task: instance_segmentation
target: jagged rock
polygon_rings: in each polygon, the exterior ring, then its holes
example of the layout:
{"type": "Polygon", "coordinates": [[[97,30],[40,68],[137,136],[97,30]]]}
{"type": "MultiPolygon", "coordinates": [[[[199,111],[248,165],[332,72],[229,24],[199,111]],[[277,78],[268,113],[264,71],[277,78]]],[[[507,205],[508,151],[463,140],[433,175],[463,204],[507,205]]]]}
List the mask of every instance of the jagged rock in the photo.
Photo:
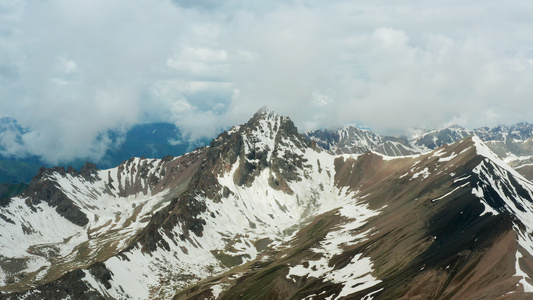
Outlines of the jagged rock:
{"type": "Polygon", "coordinates": [[[104,287],[108,289],[112,287],[109,281],[113,279],[112,278],[113,273],[107,269],[104,263],[100,262],[96,262],[96,263],[89,267],[88,269],[91,275],[98,281],[102,284],[104,285],[104,287]]]}
{"type": "Polygon", "coordinates": [[[22,195],[23,197],[27,197],[33,205],[39,204],[42,201],[47,202],[51,207],[55,207],[56,211],[62,216],[73,223],[79,226],[85,226],[89,221],[87,217],[64,193],[50,178],[49,176],[53,174],[54,172],[62,176],[67,175],[64,168],[55,167],[53,170],[42,168],[32,181],[27,190],[22,195]]]}
{"type": "Polygon", "coordinates": [[[98,170],[95,164],[87,162],[80,170],[78,174],[86,180],[91,182],[95,181],[99,179],[97,173],[98,170]]]}

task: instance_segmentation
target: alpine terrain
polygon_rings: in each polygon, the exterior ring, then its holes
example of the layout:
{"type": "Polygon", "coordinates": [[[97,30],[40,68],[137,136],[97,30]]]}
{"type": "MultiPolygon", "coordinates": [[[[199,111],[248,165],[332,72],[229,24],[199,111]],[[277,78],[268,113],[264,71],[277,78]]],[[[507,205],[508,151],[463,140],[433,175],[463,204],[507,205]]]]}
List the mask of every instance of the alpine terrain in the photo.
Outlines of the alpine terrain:
{"type": "Polygon", "coordinates": [[[468,130],[457,125],[437,130],[427,130],[413,129],[414,133],[411,138],[404,137],[382,136],[365,129],[349,126],[336,130],[325,129],[306,132],[306,136],[314,141],[321,147],[333,153],[340,154],[344,153],[353,154],[361,154],[367,151],[371,151],[390,156],[398,156],[425,153],[441,146],[451,144],[473,135],[479,137],[492,151],[529,180],[533,180],[533,124],[522,123],[511,126],[497,126],[493,128],[484,127],[472,130],[468,130]]]}
{"type": "Polygon", "coordinates": [[[481,134],[461,133],[446,141],[445,134],[426,132],[415,138],[385,138],[363,130],[342,135],[331,131],[300,134],[290,119],[263,108],[246,123],[222,133],[207,146],[181,156],[160,159],[132,158],[111,169],[99,170],[91,163],[78,170],[71,168],[41,169],[23,193],[0,201],[0,298],[5,299],[496,299],[533,299],[533,184],[499,157],[511,145],[530,145],[531,139],[506,135],[493,142],[481,134]]]}

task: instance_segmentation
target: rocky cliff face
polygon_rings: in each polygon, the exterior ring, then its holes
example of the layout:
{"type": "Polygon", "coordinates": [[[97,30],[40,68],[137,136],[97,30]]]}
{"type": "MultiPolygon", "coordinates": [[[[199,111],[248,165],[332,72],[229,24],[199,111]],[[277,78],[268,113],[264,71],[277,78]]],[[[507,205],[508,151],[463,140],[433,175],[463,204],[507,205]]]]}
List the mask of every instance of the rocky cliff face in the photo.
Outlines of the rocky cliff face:
{"type": "Polygon", "coordinates": [[[366,133],[368,149],[362,154],[335,154],[324,150],[298,132],[291,120],[262,108],[246,123],[221,134],[208,145],[184,156],[159,160],[134,158],[110,170],[97,170],[89,165],[78,172],[72,169],[43,169],[25,193],[0,208],[2,230],[0,240],[0,299],[38,299],[44,297],[87,299],[146,299],[150,298],[201,299],[361,299],[432,298],[465,299],[505,297],[521,299],[533,290],[532,279],[533,185],[496,156],[480,139],[470,137],[424,154],[396,157],[374,152],[388,142],[396,146],[383,151],[400,151],[398,145],[409,146],[404,140],[385,139],[366,133]]]}

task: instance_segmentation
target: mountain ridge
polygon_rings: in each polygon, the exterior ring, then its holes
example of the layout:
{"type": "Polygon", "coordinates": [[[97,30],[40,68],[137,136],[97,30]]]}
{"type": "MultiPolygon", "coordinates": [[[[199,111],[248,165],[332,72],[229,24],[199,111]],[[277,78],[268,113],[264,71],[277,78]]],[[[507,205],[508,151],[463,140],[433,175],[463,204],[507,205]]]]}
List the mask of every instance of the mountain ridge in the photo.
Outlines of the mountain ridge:
{"type": "MultiPolygon", "coordinates": [[[[457,125],[453,125],[446,128],[430,130],[420,130],[417,136],[412,137],[379,135],[369,130],[350,126],[346,126],[339,130],[325,129],[309,131],[304,134],[323,148],[338,153],[363,153],[370,150],[392,156],[400,156],[426,152],[444,144],[455,142],[469,135],[478,135],[486,142],[492,142],[491,149],[503,157],[516,168],[522,168],[521,173],[533,179],[533,143],[531,139],[533,135],[533,125],[523,122],[511,126],[499,125],[493,128],[485,127],[469,130],[463,128],[457,125]],[[456,131],[456,136],[451,138],[446,136],[448,131],[456,131]],[[527,143],[512,142],[513,140],[522,141],[527,143]]],[[[134,126],[125,132],[121,130],[111,130],[107,133],[114,144],[99,161],[95,162],[99,168],[111,168],[133,157],[139,157],[162,158],[168,155],[181,155],[194,148],[209,145],[209,139],[204,139],[191,143],[178,138],[183,135],[175,125],[170,123],[147,123],[134,126]]],[[[18,158],[7,154],[4,144],[0,149],[0,183],[29,183],[41,166],[54,167],[37,156],[22,157],[18,158]]],[[[27,133],[29,129],[21,127],[15,119],[3,117],[0,121],[0,143],[6,143],[3,138],[14,139],[22,143],[22,134],[27,133]]],[[[86,160],[80,159],[65,163],[79,169],[85,164],[86,160]]]]}
{"type": "MultiPolygon", "coordinates": [[[[344,288],[340,291],[337,290],[329,284],[324,285],[325,282],[322,283],[316,282],[316,280],[309,282],[311,275],[316,270],[311,267],[313,260],[307,260],[307,262],[304,261],[303,267],[299,267],[298,270],[307,272],[307,281],[304,277],[295,282],[300,288],[300,294],[296,293],[295,295],[300,295],[301,297],[296,296],[294,299],[298,299],[306,297],[310,295],[314,295],[319,298],[324,298],[328,297],[332,295],[336,295],[336,297],[340,297],[344,288]],[[312,288],[311,291],[307,290],[307,292],[303,294],[303,290],[310,289],[308,288],[312,288]],[[300,282],[300,284],[297,283],[300,282]]],[[[453,231],[462,230],[460,226],[456,226],[457,223],[461,224],[465,224],[464,221],[458,222],[448,222],[449,218],[447,213],[443,212],[444,213],[438,213],[431,222],[435,224],[433,229],[431,229],[431,233],[428,238],[432,241],[439,239],[440,240],[439,236],[444,236],[450,232],[447,227],[451,226],[453,231]],[[453,227],[457,227],[457,229],[453,229],[453,227]]],[[[252,291],[257,288],[257,284],[251,284],[252,290],[248,290],[245,288],[239,288],[239,286],[248,286],[247,281],[257,282],[255,278],[263,278],[260,275],[263,269],[259,269],[253,272],[253,265],[251,270],[252,275],[248,276],[245,281],[239,281],[237,286],[235,285],[227,291],[225,295],[229,298],[234,297],[242,293],[248,293],[252,292],[254,294],[248,294],[258,298],[268,298],[271,293],[263,294],[252,291]],[[236,288],[234,292],[232,292],[232,288],[236,288]],[[259,273],[256,275],[252,274],[259,273]]],[[[381,292],[384,288],[386,291],[394,288],[394,285],[390,286],[389,282],[388,286],[378,282],[374,287],[376,288],[371,288],[369,287],[360,292],[356,294],[352,294],[351,297],[356,298],[362,298],[366,296],[372,295],[380,299],[383,293],[381,292]]],[[[371,161],[371,163],[361,161],[357,164],[367,165],[371,169],[365,168],[367,170],[374,170],[373,172],[377,171],[376,166],[376,161],[386,162],[390,162],[394,161],[399,159],[392,159],[387,161],[382,160],[379,155],[375,155],[370,154],[366,155],[360,156],[360,158],[364,158],[371,161]]],[[[439,153],[435,150],[436,156],[430,155],[426,157],[440,162],[441,158],[443,163],[450,164],[453,158],[447,159],[452,156],[453,156],[453,152],[443,153],[439,153]]],[[[356,177],[350,176],[351,179],[345,177],[346,175],[350,175],[352,167],[347,167],[345,172],[338,173],[339,174],[338,178],[340,181],[343,177],[346,182],[342,185],[351,185],[348,183],[354,179],[357,183],[364,177],[358,176],[356,177]]],[[[502,225],[501,230],[509,232],[512,226],[512,218],[508,218],[507,215],[498,214],[494,216],[502,215],[497,218],[501,218],[502,225]]],[[[467,223],[470,218],[472,223],[472,218],[480,214],[484,214],[485,207],[482,203],[476,201],[470,203],[474,204],[477,202],[476,207],[477,207],[473,212],[469,213],[469,219],[466,219],[467,223]]],[[[437,206],[440,200],[442,204],[447,196],[448,197],[459,190],[455,188],[450,192],[435,198],[431,199],[426,199],[431,203],[436,203],[437,206]]],[[[368,245],[372,245],[374,243],[368,242],[358,248],[353,248],[352,252],[353,251],[357,251],[354,253],[361,253],[360,251],[364,251],[362,253],[367,253],[371,250],[368,250],[368,245]]],[[[374,179],[381,177],[381,176],[374,175],[364,181],[368,182],[365,184],[370,184],[369,189],[372,190],[378,190],[373,185],[376,180],[374,179]]],[[[494,230],[489,230],[490,226],[494,226],[499,223],[487,220],[484,222],[485,234],[490,232],[494,233],[494,230]]],[[[198,299],[202,297],[191,296],[193,297],[186,296],[188,292],[181,292],[176,299],[198,299]]],[[[267,285],[267,287],[262,289],[266,292],[267,291],[277,290],[276,289],[277,284],[270,284],[266,282],[261,281],[262,283],[267,285]]],[[[345,165],[344,166],[357,163],[357,160],[354,161],[350,158],[343,164],[339,161],[337,164],[339,169],[340,170],[344,168],[340,165],[345,165]]],[[[400,226],[388,225],[389,230],[388,232],[400,231],[401,228],[405,228],[405,225],[400,226]]],[[[403,240],[401,244],[404,246],[396,246],[400,249],[411,248],[413,246],[406,246],[412,243],[408,239],[407,241],[403,240]]],[[[440,265],[444,264],[441,270],[446,270],[450,267],[446,265],[446,260],[440,261],[433,258],[434,262],[440,265]]],[[[278,260],[274,259],[267,260],[270,264],[274,264],[278,267],[271,267],[275,269],[282,267],[275,263],[278,260]]],[[[288,278],[293,276],[289,274],[299,274],[295,271],[290,271],[297,266],[293,267],[289,267],[289,271],[287,277],[288,278]]],[[[479,240],[480,236],[476,236],[469,240],[466,245],[479,240]]],[[[408,293],[409,297],[416,297],[417,294],[416,289],[408,293]]],[[[494,292],[487,294],[483,297],[493,297],[499,294],[499,292],[494,292]]],[[[442,292],[434,291],[438,293],[432,296],[440,297],[444,297],[446,295],[442,292]]],[[[414,172],[418,170],[413,170],[411,175],[414,176],[410,179],[421,177],[419,176],[415,176],[421,172],[414,172]]],[[[429,257],[434,256],[435,250],[431,250],[432,248],[425,251],[431,256],[429,257]]],[[[276,283],[277,282],[285,278],[284,272],[276,279],[276,283]]],[[[410,232],[412,236],[419,230],[407,230],[406,232],[410,232]]],[[[459,256],[460,258],[463,252],[464,251],[473,251],[471,250],[458,250],[459,256]]],[[[406,273],[404,272],[397,272],[400,274],[396,276],[405,277],[406,273]]],[[[464,215],[463,211],[457,211],[457,217],[464,215]]],[[[312,229],[320,223],[313,223],[309,225],[312,229]]],[[[355,189],[359,188],[359,184],[352,184],[352,188],[355,189]]],[[[283,259],[283,255],[277,257],[282,261],[282,265],[285,263],[283,259]]],[[[397,213],[397,209],[391,208],[389,214],[392,212],[397,213]]],[[[280,294],[275,294],[277,298],[292,298],[290,297],[280,297],[280,294]]],[[[475,199],[474,194],[470,192],[470,198],[475,199]]],[[[416,198],[415,201],[411,201],[411,203],[418,201],[424,202],[420,199],[416,198]]],[[[383,199],[378,194],[374,199],[383,199]]],[[[373,246],[374,250],[384,246],[373,246]]],[[[492,239],[499,239],[497,233],[492,239]]],[[[381,216],[381,220],[382,219],[388,220],[386,216],[381,216]]],[[[401,160],[408,160],[411,158],[398,158],[401,160]]],[[[404,220],[400,217],[396,216],[393,218],[397,219],[404,220]]],[[[382,296],[386,298],[392,297],[389,292],[388,296],[382,296]]],[[[327,265],[322,265],[322,268],[328,269],[327,265]]],[[[455,201],[454,202],[459,205],[464,205],[459,202],[455,201]]],[[[488,239],[481,242],[486,244],[488,239]]],[[[374,205],[378,204],[379,207],[383,204],[374,203],[374,205]]],[[[436,249],[442,247],[437,244],[436,249]]],[[[406,274],[413,274],[411,270],[406,274]]],[[[462,299],[464,295],[458,297],[456,298],[462,299]]],[[[354,256],[352,255],[347,258],[352,257],[354,258],[358,255],[354,256]]],[[[324,219],[324,221],[329,219],[332,216],[328,216],[328,219],[324,219]]],[[[425,169],[421,169],[423,175],[425,169]]],[[[404,175],[404,180],[408,179],[404,175]]],[[[383,189],[384,190],[388,189],[385,186],[383,189]]],[[[385,247],[388,249],[392,249],[394,248],[385,247]]],[[[417,223],[412,221],[408,223],[417,223]]],[[[393,260],[386,260],[384,261],[395,261],[393,260]]],[[[402,252],[399,250],[395,253],[402,252]]],[[[209,287],[214,290],[213,286],[209,287]]],[[[341,266],[345,266],[345,262],[341,266]]],[[[225,279],[220,279],[218,280],[222,281],[225,279]]],[[[389,236],[393,233],[388,233],[389,236]]],[[[413,243],[414,245],[419,244],[417,243],[413,243]]],[[[282,266],[286,269],[288,267],[282,266]]],[[[320,277],[315,275],[313,277],[320,277]]],[[[336,261],[340,262],[337,258],[336,261]]],[[[462,151],[456,151],[461,153],[462,151]]],[[[464,152],[463,155],[467,155],[464,152]]],[[[474,155],[473,153],[468,155],[474,155]]],[[[481,160],[485,160],[482,157],[481,160]]],[[[477,162],[479,164],[479,158],[477,162]]],[[[385,182],[382,179],[381,182],[385,182]]],[[[387,235],[386,233],[381,235],[387,235]]],[[[375,239],[378,241],[381,239],[375,239]]],[[[383,259],[381,259],[381,260],[383,264],[383,259]]],[[[374,266],[375,264],[378,262],[374,262],[374,266]]],[[[486,291],[482,293],[488,293],[486,291]]],[[[433,293],[429,293],[430,296],[433,293]]],[[[522,296],[516,296],[520,298],[522,296]]],[[[469,152],[474,152],[473,150],[469,152]]],[[[403,220],[399,222],[404,222],[403,220]]],[[[334,268],[333,273],[336,268],[334,268]]],[[[264,271],[267,273],[269,271],[264,271]]],[[[471,292],[470,296],[473,294],[471,292]]],[[[531,194],[528,195],[531,197],[531,194]]],[[[327,275],[325,275],[327,279],[327,275]]],[[[456,220],[459,221],[460,219],[456,220]]],[[[391,202],[394,203],[394,201],[391,202]]],[[[398,225],[398,223],[395,224],[398,225]]],[[[331,267],[331,261],[330,264],[331,267]]],[[[424,288],[421,289],[424,290],[424,288]]],[[[196,295],[202,295],[201,294],[196,295]]],[[[394,293],[391,294],[394,295],[394,293]]]]}
{"type": "Polygon", "coordinates": [[[496,153],[528,179],[533,179],[533,125],[525,122],[510,126],[499,125],[493,128],[483,127],[472,130],[465,129],[457,125],[453,125],[446,128],[433,130],[425,130],[410,138],[401,137],[381,136],[366,129],[362,129],[351,126],[345,127],[339,130],[329,130],[325,129],[306,132],[306,136],[313,140],[323,148],[337,154],[345,153],[354,154],[360,154],[370,150],[390,156],[402,156],[428,152],[444,145],[453,143],[469,136],[478,136],[496,153]]]}
{"type": "Polygon", "coordinates": [[[0,241],[0,298],[11,299],[22,297],[33,299],[48,297],[89,299],[152,298],[196,299],[213,298],[339,299],[344,297],[373,299],[428,297],[453,299],[506,297],[519,299],[532,290],[533,243],[530,233],[533,228],[533,185],[497,156],[477,137],[469,137],[426,153],[395,157],[367,151],[361,154],[331,154],[300,134],[291,119],[262,108],[247,122],[222,133],[207,146],[181,156],[162,159],[133,158],[114,168],[98,171],[92,164],[78,172],[72,169],[43,169],[26,192],[0,207],[0,222],[4,228],[0,241]],[[69,216],[68,209],[77,210],[87,218],[69,216]],[[54,196],[54,189],[63,196],[54,196]]]}

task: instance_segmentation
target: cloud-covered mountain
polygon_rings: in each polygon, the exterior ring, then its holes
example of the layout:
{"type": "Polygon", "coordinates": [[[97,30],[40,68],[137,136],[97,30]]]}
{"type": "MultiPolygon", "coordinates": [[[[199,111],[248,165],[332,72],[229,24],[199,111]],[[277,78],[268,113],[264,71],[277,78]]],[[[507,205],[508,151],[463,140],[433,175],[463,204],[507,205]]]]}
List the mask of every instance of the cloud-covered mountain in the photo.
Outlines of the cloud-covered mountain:
{"type": "Polygon", "coordinates": [[[397,157],[371,152],[360,154],[332,154],[299,133],[290,119],[262,108],[246,123],[222,133],[207,146],[182,156],[159,159],[133,158],[112,169],[100,170],[89,164],[79,171],[64,168],[42,169],[25,193],[1,204],[0,296],[7,299],[73,298],[78,299],[168,298],[183,299],[269,299],[340,298],[375,299],[406,298],[490,299],[504,295],[510,299],[523,299],[533,292],[531,265],[533,260],[533,185],[503,161],[478,137],[469,137],[423,154],[397,157]]]}
{"type": "MultiPolygon", "coordinates": [[[[99,158],[82,157],[61,161],[60,164],[72,166],[77,169],[81,168],[87,161],[94,163],[100,168],[111,168],[133,157],[162,158],[169,155],[176,156],[181,155],[197,147],[207,145],[210,140],[202,139],[192,141],[184,136],[175,124],[165,123],[149,123],[136,125],[126,131],[118,129],[109,131],[105,136],[109,141],[109,147],[99,158]]],[[[7,183],[29,183],[41,166],[52,167],[56,165],[46,160],[47,158],[24,152],[25,146],[24,136],[28,134],[30,130],[19,125],[16,120],[9,118],[2,118],[0,122],[0,182],[7,183]]]]}

